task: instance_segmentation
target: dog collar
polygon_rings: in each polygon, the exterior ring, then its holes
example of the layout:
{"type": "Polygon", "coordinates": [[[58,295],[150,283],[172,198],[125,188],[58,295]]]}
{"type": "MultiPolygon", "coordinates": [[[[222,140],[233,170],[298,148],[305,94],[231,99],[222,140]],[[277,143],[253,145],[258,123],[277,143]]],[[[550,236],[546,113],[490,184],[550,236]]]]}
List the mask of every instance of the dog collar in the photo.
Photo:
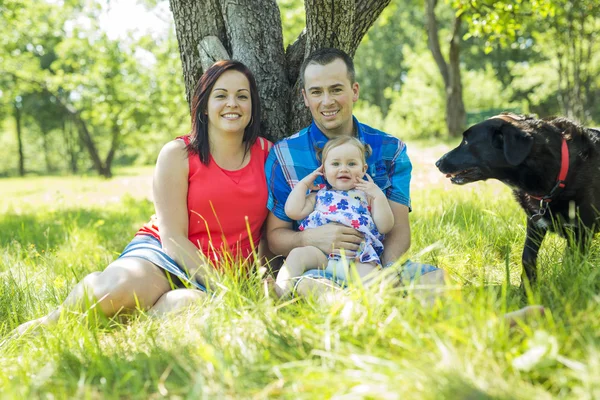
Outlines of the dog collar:
{"type": "MultiPolygon", "coordinates": [[[[529,197],[540,201],[540,209],[542,209],[544,204],[551,202],[553,198],[557,196],[565,187],[565,183],[569,168],[570,161],[569,160],[569,155],[568,144],[563,136],[561,151],[561,166],[557,180],[555,185],[550,192],[550,193],[544,196],[540,197],[527,194],[529,197]]],[[[525,119],[521,116],[510,113],[501,114],[491,117],[503,120],[509,123],[513,123],[510,121],[521,121],[525,119]]]]}
{"type": "Polygon", "coordinates": [[[568,146],[566,141],[563,137],[562,141],[561,154],[561,168],[555,185],[550,192],[550,193],[542,197],[535,196],[527,194],[529,197],[540,201],[539,210],[529,218],[535,223],[545,215],[548,205],[552,200],[555,197],[562,192],[566,185],[565,181],[568,173],[569,165],[569,155],[568,146]]]}
{"type": "Polygon", "coordinates": [[[566,186],[566,178],[568,173],[569,167],[569,153],[567,141],[564,137],[562,140],[561,155],[561,166],[557,180],[556,184],[552,189],[549,194],[541,197],[530,195],[529,196],[534,199],[539,200],[545,203],[551,202],[553,198],[557,196],[566,186]]]}

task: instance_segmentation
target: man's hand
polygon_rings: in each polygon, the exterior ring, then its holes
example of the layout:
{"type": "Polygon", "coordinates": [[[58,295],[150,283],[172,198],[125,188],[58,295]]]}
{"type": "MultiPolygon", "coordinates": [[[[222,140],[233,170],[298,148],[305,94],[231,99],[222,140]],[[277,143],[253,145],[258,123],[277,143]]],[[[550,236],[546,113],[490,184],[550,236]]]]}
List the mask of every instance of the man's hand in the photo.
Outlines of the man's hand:
{"type": "Polygon", "coordinates": [[[376,198],[387,198],[383,192],[374,182],[370,175],[366,174],[368,181],[358,178],[356,180],[355,188],[362,191],[366,193],[368,197],[375,199],[376,198]]]}
{"type": "Polygon", "coordinates": [[[344,249],[344,255],[351,257],[355,256],[360,245],[364,240],[364,236],[360,232],[353,228],[336,223],[330,223],[325,225],[302,232],[304,236],[303,241],[305,246],[314,246],[318,248],[326,254],[333,253],[340,254],[341,249],[344,249]]]}

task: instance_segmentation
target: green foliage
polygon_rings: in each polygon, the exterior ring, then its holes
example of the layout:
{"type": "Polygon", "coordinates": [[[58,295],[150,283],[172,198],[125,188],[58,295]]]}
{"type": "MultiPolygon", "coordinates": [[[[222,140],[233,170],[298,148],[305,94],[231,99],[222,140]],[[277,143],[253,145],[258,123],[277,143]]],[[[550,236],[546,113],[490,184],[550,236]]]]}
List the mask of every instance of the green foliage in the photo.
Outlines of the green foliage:
{"type": "MultiPolygon", "coordinates": [[[[554,71],[548,77],[556,83],[553,95],[539,99],[540,94],[547,91],[541,88],[530,103],[527,93],[517,91],[516,95],[524,97],[529,107],[543,115],[560,114],[576,119],[585,124],[592,124],[600,118],[598,110],[598,99],[600,91],[599,66],[600,59],[598,55],[600,48],[596,39],[599,24],[600,4],[592,0],[544,0],[528,2],[504,2],[452,0],[453,6],[469,24],[469,31],[465,37],[475,37],[484,41],[485,52],[489,53],[500,46],[505,49],[525,49],[528,55],[525,68],[521,68],[520,75],[530,65],[534,69],[548,70],[542,66],[535,66],[533,61],[552,64],[554,71]]],[[[503,68],[501,80],[506,83],[507,70],[503,68]]]]}
{"type": "Polygon", "coordinates": [[[281,16],[283,37],[284,41],[284,49],[295,41],[304,29],[306,25],[306,18],[304,6],[304,2],[301,0],[276,0],[279,7],[281,16]]]}
{"type": "Polygon", "coordinates": [[[502,399],[565,398],[591,399],[600,397],[600,328],[598,264],[600,257],[595,239],[590,255],[563,256],[564,242],[553,235],[546,240],[540,255],[540,283],[528,299],[518,290],[521,251],[525,233],[524,216],[505,186],[492,182],[452,188],[430,163],[449,147],[419,147],[413,143],[408,147],[414,164],[411,260],[438,264],[448,271],[452,282],[440,291],[436,304],[427,303],[421,288],[376,287],[367,291],[355,286],[342,298],[278,302],[266,297],[258,275],[253,273],[244,285],[232,273],[213,297],[180,314],[157,319],[141,314],[106,321],[93,313],[66,313],[56,326],[40,330],[37,334],[14,338],[9,333],[19,322],[42,315],[58,305],[78,280],[112,260],[153,210],[149,201],[120,197],[123,184],[134,192],[130,180],[149,178],[128,173],[108,182],[97,178],[33,178],[0,180],[0,274],[0,383],[3,398],[288,398],[356,397],[426,399],[453,398],[498,398],[502,399]],[[546,315],[510,330],[500,315],[534,301],[546,306],[546,315]]]}
{"type": "Polygon", "coordinates": [[[423,21],[423,10],[420,5],[413,1],[400,3],[394,2],[384,10],[379,18],[363,39],[354,57],[356,65],[357,79],[361,86],[360,95],[362,99],[379,108],[385,117],[393,101],[392,93],[398,93],[403,89],[404,79],[408,71],[405,52],[408,48],[415,52],[423,50],[427,47],[422,39],[423,21]]]}
{"type": "MultiPolygon", "coordinates": [[[[110,164],[109,151],[116,151],[116,162],[132,163],[136,158],[141,163],[154,162],[160,145],[174,137],[186,133],[189,125],[189,110],[184,96],[180,61],[173,29],[160,37],[131,37],[127,40],[111,40],[98,26],[100,2],[82,2],[70,1],[58,3],[52,1],[34,2],[27,1],[14,6],[14,11],[3,14],[0,32],[0,71],[4,85],[0,100],[0,106],[6,119],[10,116],[15,99],[44,98],[48,106],[38,102],[23,108],[23,130],[27,170],[34,170],[40,167],[31,154],[46,154],[46,159],[65,160],[56,167],[65,170],[73,158],[86,169],[93,165],[79,149],[88,149],[77,142],[75,129],[81,127],[73,121],[79,119],[87,126],[101,159],[110,164]],[[65,146],[66,135],[73,136],[71,145],[65,146]],[[43,137],[44,146],[36,146],[43,137]],[[52,115],[52,125],[46,116],[52,115]]],[[[7,157],[14,158],[15,148],[2,148],[0,154],[6,151],[7,157]]],[[[0,174],[16,168],[16,163],[0,167],[0,174]]],[[[9,132],[0,132],[3,137],[9,132]]]]}
{"type": "Polygon", "coordinates": [[[487,39],[485,50],[487,54],[492,51],[494,42],[499,42],[505,47],[513,41],[527,29],[532,21],[531,17],[546,19],[555,15],[557,2],[553,0],[519,1],[496,1],[482,0],[478,1],[464,0],[449,0],[453,7],[469,24],[469,31],[466,35],[466,38],[473,36],[478,37],[483,37],[487,39]]]}
{"type": "Polygon", "coordinates": [[[430,54],[425,52],[417,54],[405,49],[406,59],[409,69],[405,78],[402,91],[392,94],[393,102],[384,124],[385,131],[406,140],[418,137],[434,136],[439,137],[447,131],[444,120],[445,112],[445,103],[443,93],[443,81],[430,54]]]}

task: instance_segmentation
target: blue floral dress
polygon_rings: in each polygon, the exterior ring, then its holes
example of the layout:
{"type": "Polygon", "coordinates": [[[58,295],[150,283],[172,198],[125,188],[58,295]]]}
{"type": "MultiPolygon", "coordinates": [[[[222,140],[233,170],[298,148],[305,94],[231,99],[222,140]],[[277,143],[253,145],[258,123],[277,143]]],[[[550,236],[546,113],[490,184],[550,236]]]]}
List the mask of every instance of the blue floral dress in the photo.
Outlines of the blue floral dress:
{"type": "MultiPolygon", "coordinates": [[[[364,234],[366,240],[359,250],[355,259],[363,263],[367,263],[374,262],[381,265],[380,258],[383,251],[383,241],[384,237],[378,230],[371,215],[366,195],[363,191],[354,189],[348,191],[334,190],[325,188],[318,191],[316,195],[315,209],[310,215],[300,222],[299,229],[302,230],[309,229],[321,226],[331,222],[336,222],[355,229],[364,234]]],[[[330,253],[329,258],[334,258],[337,256],[330,253]]]]}

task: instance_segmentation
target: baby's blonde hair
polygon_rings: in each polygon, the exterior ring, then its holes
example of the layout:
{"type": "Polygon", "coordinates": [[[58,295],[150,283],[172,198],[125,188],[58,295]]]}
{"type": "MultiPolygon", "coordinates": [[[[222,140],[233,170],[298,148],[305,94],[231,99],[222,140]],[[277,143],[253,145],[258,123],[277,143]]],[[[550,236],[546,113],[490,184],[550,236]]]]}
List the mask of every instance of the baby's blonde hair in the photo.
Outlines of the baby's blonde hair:
{"type": "Polygon", "coordinates": [[[341,136],[336,138],[329,140],[325,145],[323,149],[319,152],[318,157],[322,163],[324,163],[328,154],[333,148],[338,147],[347,143],[351,144],[358,148],[361,154],[362,159],[363,163],[366,163],[366,159],[371,155],[371,148],[369,145],[365,144],[355,137],[351,136],[341,136]]]}

